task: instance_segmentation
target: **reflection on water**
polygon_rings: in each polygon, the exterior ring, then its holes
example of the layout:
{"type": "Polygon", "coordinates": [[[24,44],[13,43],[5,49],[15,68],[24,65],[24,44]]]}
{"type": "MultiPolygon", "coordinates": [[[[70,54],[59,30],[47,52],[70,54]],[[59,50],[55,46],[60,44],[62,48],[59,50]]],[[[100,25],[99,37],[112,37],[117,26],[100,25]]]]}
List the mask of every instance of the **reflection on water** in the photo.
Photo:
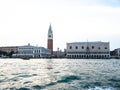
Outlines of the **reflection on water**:
{"type": "Polygon", "coordinates": [[[94,60],[88,59],[63,59],[32,59],[28,60],[16,59],[0,59],[0,90],[4,90],[8,89],[13,90],[56,90],[120,90],[120,60],[110,59],[112,60],[102,60],[98,59],[94,60]]]}

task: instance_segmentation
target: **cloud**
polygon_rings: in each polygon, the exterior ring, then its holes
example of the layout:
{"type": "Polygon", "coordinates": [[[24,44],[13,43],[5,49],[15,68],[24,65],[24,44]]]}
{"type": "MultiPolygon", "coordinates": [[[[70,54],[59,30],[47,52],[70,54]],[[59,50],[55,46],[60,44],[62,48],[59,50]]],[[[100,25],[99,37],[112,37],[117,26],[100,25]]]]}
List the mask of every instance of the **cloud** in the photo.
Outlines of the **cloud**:
{"type": "Polygon", "coordinates": [[[99,3],[107,6],[116,7],[120,7],[120,0],[98,0],[101,2],[99,3]]]}
{"type": "MultiPolygon", "coordinates": [[[[105,6],[116,7],[120,7],[120,0],[66,0],[66,3],[68,3],[72,5],[76,5],[89,6],[99,6],[97,5],[101,6],[105,6]]],[[[65,3],[65,0],[64,1],[65,3]]]]}

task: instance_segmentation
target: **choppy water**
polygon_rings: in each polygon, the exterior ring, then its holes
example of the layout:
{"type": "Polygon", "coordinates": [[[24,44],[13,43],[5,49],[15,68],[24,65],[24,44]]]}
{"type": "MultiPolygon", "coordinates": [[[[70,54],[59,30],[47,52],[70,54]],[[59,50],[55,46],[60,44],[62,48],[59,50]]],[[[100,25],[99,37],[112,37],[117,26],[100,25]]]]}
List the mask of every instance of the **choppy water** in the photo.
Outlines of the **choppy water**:
{"type": "Polygon", "coordinates": [[[0,59],[0,90],[120,90],[120,61],[118,58],[117,60],[113,59],[108,60],[98,59],[73,59],[32,59],[28,60],[16,59],[0,59]]]}

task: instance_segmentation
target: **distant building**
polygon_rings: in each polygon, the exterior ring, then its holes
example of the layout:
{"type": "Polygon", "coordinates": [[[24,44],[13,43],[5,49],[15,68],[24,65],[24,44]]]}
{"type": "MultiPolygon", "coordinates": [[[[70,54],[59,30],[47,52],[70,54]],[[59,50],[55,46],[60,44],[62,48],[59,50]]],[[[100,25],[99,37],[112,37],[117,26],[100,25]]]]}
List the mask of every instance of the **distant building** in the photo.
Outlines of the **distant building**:
{"type": "Polygon", "coordinates": [[[66,56],[68,58],[88,58],[101,59],[105,58],[107,58],[105,59],[110,58],[110,51],[109,42],[76,42],[72,43],[67,43],[66,56]]]}
{"type": "Polygon", "coordinates": [[[53,53],[53,57],[56,58],[65,58],[65,50],[64,52],[58,48],[56,52],[55,50],[53,53]]]}
{"type": "Polygon", "coordinates": [[[18,51],[18,47],[16,46],[8,46],[4,47],[0,47],[0,51],[7,52],[8,53],[13,52],[17,52],[18,51]]]}
{"type": "Polygon", "coordinates": [[[49,49],[53,55],[53,33],[52,29],[51,24],[50,24],[48,32],[48,36],[47,45],[47,49],[49,49]]]}
{"type": "Polygon", "coordinates": [[[111,52],[111,58],[120,58],[120,48],[118,48],[112,51],[111,52]]]}
{"type": "Polygon", "coordinates": [[[113,51],[115,51],[115,55],[120,57],[120,48],[118,48],[113,51]]]}
{"type": "Polygon", "coordinates": [[[24,58],[24,57],[33,58],[44,58],[51,57],[51,53],[50,50],[46,49],[47,48],[41,47],[32,46],[29,44],[24,46],[19,46],[18,49],[18,53],[13,55],[13,57],[24,58]]]}

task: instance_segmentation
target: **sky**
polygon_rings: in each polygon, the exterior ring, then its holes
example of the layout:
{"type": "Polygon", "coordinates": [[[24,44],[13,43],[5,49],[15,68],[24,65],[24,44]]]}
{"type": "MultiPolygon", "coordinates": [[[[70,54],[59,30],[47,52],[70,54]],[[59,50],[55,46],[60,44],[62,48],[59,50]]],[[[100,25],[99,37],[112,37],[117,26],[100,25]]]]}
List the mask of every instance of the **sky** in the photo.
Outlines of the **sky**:
{"type": "Polygon", "coordinates": [[[17,46],[26,45],[29,43],[32,45],[37,46],[35,45],[40,46],[47,47],[47,35],[50,23],[52,27],[54,40],[54,50],[57,50],[57,48],[64,50],[65,47],[66,49],[66,43],[71,42],[101,41],[106,42],[110,42],[110,50],[113,50],[120,47],[120,0],[0,0],[0,46],[17,46]]]}

